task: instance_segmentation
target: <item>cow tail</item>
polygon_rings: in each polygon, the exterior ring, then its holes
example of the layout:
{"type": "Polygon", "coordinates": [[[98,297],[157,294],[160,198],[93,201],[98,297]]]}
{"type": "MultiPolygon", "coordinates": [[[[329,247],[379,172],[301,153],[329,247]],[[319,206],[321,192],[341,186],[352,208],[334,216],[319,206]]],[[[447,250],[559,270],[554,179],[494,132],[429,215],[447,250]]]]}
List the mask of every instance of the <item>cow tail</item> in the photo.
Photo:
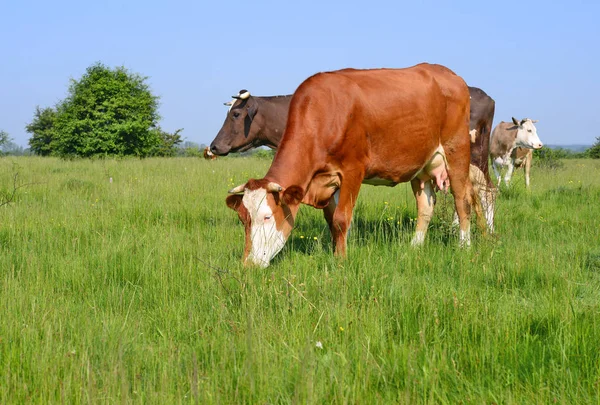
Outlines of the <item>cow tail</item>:
{"type": "Polygon", "coordinates": [[[474,165],[470,165],[469,176],[472,184],[471,191],[471,205],[475,210],[476,214],[477,224],[480,229],[484,235],[487,235],[487,227],[486,218],[483,212],[483,208],[481,199],[479,194],[479,189],[482,187],[487,187],[487,186],[484,174],[474,165]]]}

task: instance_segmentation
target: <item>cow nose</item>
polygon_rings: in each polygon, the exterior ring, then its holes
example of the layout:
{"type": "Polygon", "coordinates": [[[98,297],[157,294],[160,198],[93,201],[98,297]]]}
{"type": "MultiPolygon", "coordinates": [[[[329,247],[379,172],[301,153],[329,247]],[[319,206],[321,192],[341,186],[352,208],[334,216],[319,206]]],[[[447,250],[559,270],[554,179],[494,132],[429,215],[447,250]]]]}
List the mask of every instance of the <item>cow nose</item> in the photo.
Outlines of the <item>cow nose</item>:
{"type": "Polygon", "coordinates": [[[218,147],[215,145],[211,145],[210,147],[210,151],[215,154],[218,154],[219,152],[218,147]]]}

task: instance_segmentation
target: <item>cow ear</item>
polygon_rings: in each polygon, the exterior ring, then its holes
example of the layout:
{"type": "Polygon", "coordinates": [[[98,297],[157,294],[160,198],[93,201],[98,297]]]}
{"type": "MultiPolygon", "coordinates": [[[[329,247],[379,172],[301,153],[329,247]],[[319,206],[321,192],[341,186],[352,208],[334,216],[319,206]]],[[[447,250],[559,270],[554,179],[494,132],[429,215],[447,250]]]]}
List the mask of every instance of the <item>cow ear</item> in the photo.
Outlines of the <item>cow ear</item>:
{"type": "Polygon", "coordinates": [[[304,192],[302,188],[298,186],[290,186],[283,192],[283,196],[282,198],[283,202],[287,205],[295,205],[299,204],[302,200],[304,196],[304,192]]]}
{"type": "Polygon", "coordinates": [[[512,117],[512,122],[515,123],[513,124],[518,126],[520,125],[518,120],[516,118],[512,117]]]}
{"type": "Polygon", "coordinates": [[[258,104],[255,102],[248,106],[247,113],[251,120],[253,120],[257,112],[258,108],[258,104]]]}
{"type": "Polygon", "coordinates": [[[229,208],[235,211],[238,211],[239,207],[242,205],[242,201],[243,195],[235,194],[231,194],[233,195],[229,195],[226,199],[226,203],[229,208]]]}

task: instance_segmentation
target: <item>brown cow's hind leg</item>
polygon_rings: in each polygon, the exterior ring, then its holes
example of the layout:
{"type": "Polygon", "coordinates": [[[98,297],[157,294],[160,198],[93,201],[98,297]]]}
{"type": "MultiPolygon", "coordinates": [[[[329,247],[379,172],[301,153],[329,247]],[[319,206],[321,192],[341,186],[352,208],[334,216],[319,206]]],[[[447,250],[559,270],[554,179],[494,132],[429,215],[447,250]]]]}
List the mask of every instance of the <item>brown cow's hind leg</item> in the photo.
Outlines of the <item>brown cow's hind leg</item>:
{"type": "Polygon", "coordinates": [[[411,246],[418,246],[423,244],[430,220],[431,220],[436,200],[436,198],[431,179],[423,182],[420,179],[416,178],[411,181],[412,188],[417,204],[417,223],[415,235],[411,242],[411,246]]]}

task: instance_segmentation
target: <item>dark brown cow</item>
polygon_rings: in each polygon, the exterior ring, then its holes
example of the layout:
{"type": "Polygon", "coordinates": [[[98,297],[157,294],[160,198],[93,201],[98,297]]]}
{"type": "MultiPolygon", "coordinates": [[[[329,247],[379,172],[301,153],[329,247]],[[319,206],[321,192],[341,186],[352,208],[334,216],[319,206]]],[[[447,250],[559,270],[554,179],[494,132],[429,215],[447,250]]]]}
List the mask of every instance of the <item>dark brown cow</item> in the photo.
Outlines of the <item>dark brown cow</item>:
{"type": "Polygon", "coordinates": [[[471,180],[478,193],[485,215],[489,231],[494,233],[494,222],[495,202],[497,191],[493,184],[489,175],[489,168],[488,163],[489,159],[490,137],[495,110],[495,101],[482,90],[475,87],[469,87],[469,91],[471,99],[470,115],[471,155],[471,180]]]}
{"type": "Polygon", "coordinates": [[[334,241],[336,255],[345,256],[347,234],[361,183],[390,186],[410,181],[417,203],[418,214],[416,232],[411,244],[418,245],[423,243],[435,202],[434,182],[442,190],[452,189],[459,218],[461,246],[470,244],[470,212],[474,194],[469,176],[470,142],[468,134],[470,98],[468,89],[462,78],[441,65],[421,64],[407,69],[343,70],[316,74],[302,83],[293,96],[285,133],[271,166],[263,179],[250,181],[231,190],[226,204],[236,211],[245,228],[246,240],[243,258],[244,262],[266,267],[284,245],[291,232],[300,203],[323,209],[334,241]]]}
{"type": "Polygon", "coordinates": [[[203,151],[203,155],[204,159],[209,160],[214,160],[218,157],[212,153],[209,148],[210,147],[205,147],[205,148],[203,151]]]}
{"type": "MultiPolygon", "coordinates": [[[[251,148],[265,145],[273,148],[277,148],[283,135],[287,120],[289,105],[293,95],[266,97],[259,97],[253,96],[246,90],[240,90],[233,100],[224,104],[231,106],[225,121],[216,138],[211,144],[212,152],[218,155],[226,155],[230,152],[243,151],[251,148]],[[253,113],[254,121],[248,118],[253,113]],[[245,124],[250,121],[249,127],[245,124]],[[245,104],[244,99],[248,100],[245,104]]],[[[490,136],[495,108],[495,101],[481,89],[469,86],[469,92],[471,99],[470,110],[471,164],[478,168],[479,173],[475,168],[471,168],[471,180],[476,188],[484,210],[490,233],[494,231],[494,210],[496,190],[490,178],[488,165],[490,136]]]]}
{"type": "Polygon", "coordinates": [[[223,156],[233,152],[240,152],[263,145],[275,149],[279,144],[287,121],[288,111],[291,95],[285,96],[259,97],[253,96],[246,90],[240,90],[239,95],[233,96],[233,100],[224,104],[230,107],[223,125],[210,146],[210,151],[216,155],[223,156]]]}

